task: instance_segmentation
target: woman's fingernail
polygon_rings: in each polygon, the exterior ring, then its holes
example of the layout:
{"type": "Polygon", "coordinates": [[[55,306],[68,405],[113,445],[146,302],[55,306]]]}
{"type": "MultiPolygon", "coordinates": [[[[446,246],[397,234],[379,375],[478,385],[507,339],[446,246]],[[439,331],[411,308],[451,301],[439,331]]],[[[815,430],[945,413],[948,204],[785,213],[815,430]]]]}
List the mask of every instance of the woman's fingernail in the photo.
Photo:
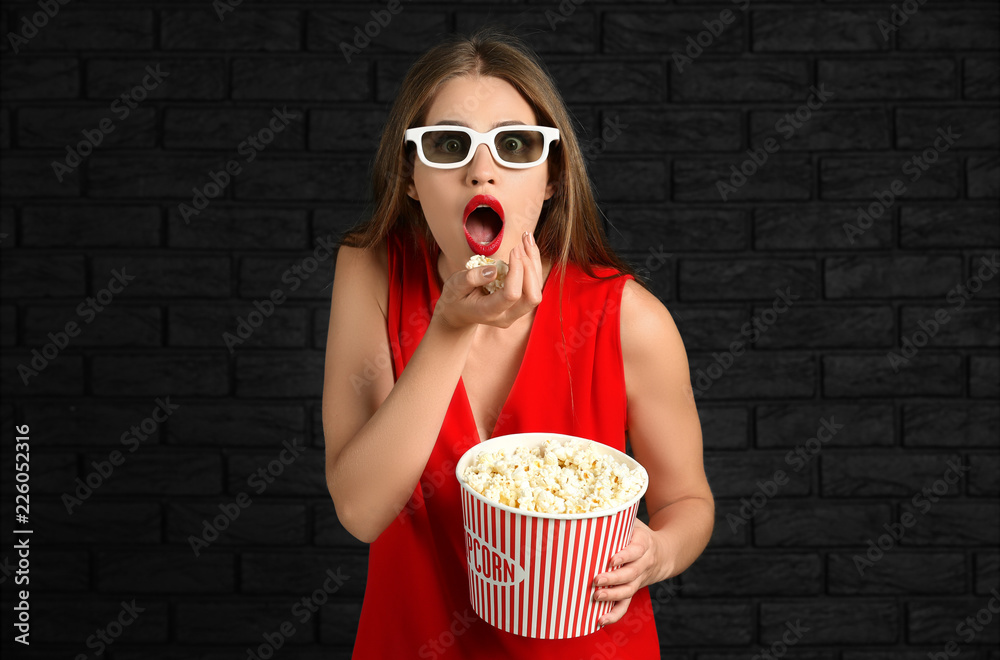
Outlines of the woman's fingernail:
{"type": "Polygon", "coordinates": [[[532,233],[528,233],[528,237],[529,243],[530,245],[534,246],[536,245],[534,237],[532,233]]]}
{"type": "Polygon", "coordinates": [[[492,277],[496,272],[496,268],[493,266],[488,266],[481,271],[483,276],[488,279],[492,277]]]}

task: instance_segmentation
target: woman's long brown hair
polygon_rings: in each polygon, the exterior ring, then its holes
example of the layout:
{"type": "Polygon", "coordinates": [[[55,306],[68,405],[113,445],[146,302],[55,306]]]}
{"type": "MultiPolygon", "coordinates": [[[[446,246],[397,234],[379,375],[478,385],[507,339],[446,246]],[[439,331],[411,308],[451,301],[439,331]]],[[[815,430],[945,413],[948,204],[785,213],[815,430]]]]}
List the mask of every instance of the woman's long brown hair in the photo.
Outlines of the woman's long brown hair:
{"type": "Polygon", "coordinates": [[[542,63],[530,48],[518,38],[492,26],[486,26],[470,36],[453,35],[424,54],[409,69],[389,113],[374,163],[370,184],[368,218],[345,233],[341,243],[349,246],[371,249],[379,246],[397,224],[415,236],[422,235],[428,247],[436,245],[419,203],[406,194],[412,173],[415,151],[413,143],[404,144],[404,130],[424,125],[426,112],[441,84],[457,76],[492,77],[505,80],[520,92],[535,112],[539,124],[560,128],[560,140],[552,144],[548,158],[550,178],[556,182],[556,192],[542,204],[534,236],[541,254],[556,263],[574,263],[590,276],[594,276],[593,266],[610,267],[641,280],[633,268],[614,253],[601,227],[600,217],[577,138],[563,100],[542,63]]]}

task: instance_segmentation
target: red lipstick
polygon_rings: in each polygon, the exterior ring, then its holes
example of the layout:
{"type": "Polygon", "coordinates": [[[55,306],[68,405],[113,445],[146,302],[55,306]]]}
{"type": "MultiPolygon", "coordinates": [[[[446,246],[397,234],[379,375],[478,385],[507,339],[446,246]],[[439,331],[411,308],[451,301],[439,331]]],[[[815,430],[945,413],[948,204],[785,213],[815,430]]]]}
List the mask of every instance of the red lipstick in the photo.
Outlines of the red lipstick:
{"type": "Polygon", "coordinates": [[[470,247],[474,253],[486,256],[491,255],[498,251],[502,241],[504,230],[504,213],[503,208],[498,199],[491,195],[477,194],[469,201],[464,210],[463,217],[463,227],[466,238],[470,247]],[[484,205],[495,211],[500,220],[500,226],[495,236],[487,243],[481,243],[470,233],[468,224],[470,216],[477,208],[484,205]]]}

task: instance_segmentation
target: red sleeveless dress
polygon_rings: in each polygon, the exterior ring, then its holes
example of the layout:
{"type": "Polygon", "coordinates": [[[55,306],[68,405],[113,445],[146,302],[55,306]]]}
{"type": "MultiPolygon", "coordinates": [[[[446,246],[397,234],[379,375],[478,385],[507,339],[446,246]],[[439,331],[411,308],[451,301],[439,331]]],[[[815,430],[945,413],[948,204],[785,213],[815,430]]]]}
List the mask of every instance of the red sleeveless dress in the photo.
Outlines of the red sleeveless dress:
{"type": "MultiPolygon", "coordinates": [[[[636,592],[623,619],[584,637],[558,640],[538,640],[506,633],[485,623],[475,613],[470,602],[460,489],[453,470],[461,455],[480,440],[463,382],[459,380],[434,448],[409,504],[370,546],[368,576],[352,660],[452,659],[581,660],[592,658],[643,660],[661,658],[648,587],[636,592]]],[[[562,309],[565,344],[559,328],[559,271],[554,265],[543,287],[543,300],[536,310],[523,361],[492,435],[541,431],[570,434],[594,439],[624,451],[626,423],[626,397],[621,352],[619,314],[621,295],[627,276],[601,281],[589,277],[572,263],[566,269],[562,309]]],[[[437,269],[438,247],[428,249],[422,240],[394,233],[388,238],[388,325],[395,379],[399,377],[423,336],[440,292],[437,269]]],[[[617,272],[607,268],[594,271],[601,276],[617,272]]]]}

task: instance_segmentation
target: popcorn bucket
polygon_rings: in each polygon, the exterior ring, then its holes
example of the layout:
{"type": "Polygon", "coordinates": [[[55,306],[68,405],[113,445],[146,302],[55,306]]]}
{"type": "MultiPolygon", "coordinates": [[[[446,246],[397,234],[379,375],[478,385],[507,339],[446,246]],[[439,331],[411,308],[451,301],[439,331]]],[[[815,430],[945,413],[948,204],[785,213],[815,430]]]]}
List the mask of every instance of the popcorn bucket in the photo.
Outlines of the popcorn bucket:
{"type": "Polygon", "coordinates": [[[640,464],[623,452],[588,439],[554,433],[522,433],[491,438],[469,449],[457,463],[456,474],[461,488],[471,602],[476,614],[488,623],[508,633],[539,639],[563,639],[591,634],[598,629],[598,619],[614,607],[611,601],[595,602],[593,580],[598,574],[606,571],[609,559],[628,544],[639,503],[648,486],[648,476],[640,464]],[[523,511],[488,500],[465,483],[462,474],[480,453],[504,450],[509,454],[516,447],[532,448],[543,445],[547,439],[582,441],[597,453],[607,454],[630,469],[638,467],[645,479],[640,492],[629,502],[602,511],[574,514],[552,514],[523,511]]]}

